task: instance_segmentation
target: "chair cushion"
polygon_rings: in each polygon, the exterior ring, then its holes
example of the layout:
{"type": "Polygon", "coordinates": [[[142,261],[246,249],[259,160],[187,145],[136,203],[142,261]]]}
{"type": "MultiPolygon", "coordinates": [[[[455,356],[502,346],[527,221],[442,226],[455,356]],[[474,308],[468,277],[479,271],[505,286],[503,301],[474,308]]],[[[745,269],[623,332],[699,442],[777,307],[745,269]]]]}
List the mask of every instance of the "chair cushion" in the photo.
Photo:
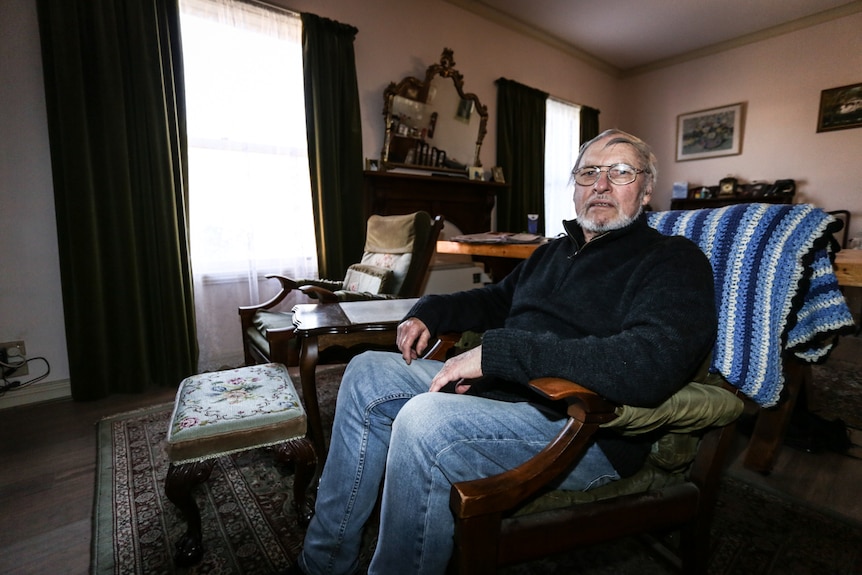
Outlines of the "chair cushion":
{"type": "Polygon", "coordinates": [[[393,278],[393,270],[373,265],[363,264],[354,264],[349,267],[345,275],[343,282],[343,290],[353,292],[364,292],[374,294],[385,293],[389,293],[393,278]]]}
{"type": "Polygon", "coordinates": [[[412,261],[413,253],[407,253],[399,254],[395,253],[364,253],[360,265],[368,266],[391,271],[391,278],[387,287],[387,293],[394,294],[399,294],[402,286],[407,276],[412,261]]]}
{"type": "Polygon", "coordinates": [[[573,505],[584,504],[636,493],[640,493],[682,483],[686,476],[682,473],[670,473],[648,463],[633,475],[627,478],[609,483],[588,491],[556,490],[545,493],[518,508],[513,515],[520,516],[569,507],[573,505]]]}
{"type": "Polygon", "coordinates": [[[684,434],[711,427],[723,426],[737,419],[742,413],[744,406],[743,401],[725,388],[692,381],[656,408],[644,408],[628,406],[621,406],[616,409],[617,418],[602,425],[615,429],[624,435],[636,435],[662,428],[669,432],[684,434]]]}
{"type": "Polygon", "coordinates": [[[283,312],[264,310],[259,310],[253,317],[252,322],[255,328],[261,333],[265,335],[271,330],[289,328],[293,327],[293,314],[290,312],[283,312]]]}
{"type": "Polygon", "coordinates": [[[286,368],[282,364],[271,363],[190,376],[180,383],[168,429],[166,451],[171,461],[176,464],[208,459],[239,451],[280,443],[304,437],[306,433],[306,415],[286,368]]]}
{"type": "Polygon", "coordinates": [[[290,312],[283,312],[264,310],[259,310],[254,315],[252,319],[252,327],[246,328],[246,335],[254,346],[263,352],[267,358],[271,357],[270,345],[267,337],[270,330],[287,330],[291,331],[294,329],[293,320],[293,314],[290,312]]]}
{"type": "Polygon", "coordinates": [[[378,253],[412,253],[414,249],[415,233],[415,222],[418,214],[407,214],[405,215],[386,216],[374,215],[370,216],[367,223],[366,243],[363,251],[378,253]]]}

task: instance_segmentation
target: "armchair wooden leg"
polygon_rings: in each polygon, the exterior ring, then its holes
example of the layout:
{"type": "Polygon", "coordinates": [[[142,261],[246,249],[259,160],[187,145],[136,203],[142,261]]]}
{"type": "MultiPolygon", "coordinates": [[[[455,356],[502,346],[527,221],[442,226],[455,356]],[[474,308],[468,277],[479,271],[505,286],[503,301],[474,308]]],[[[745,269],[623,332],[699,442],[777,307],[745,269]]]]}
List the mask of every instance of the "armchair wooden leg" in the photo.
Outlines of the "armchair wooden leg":
{"type": "Polygon", "coordinates": [[[772,470],[774,464],[785,437],[786,431],[800,393],[804,386],[810,382],[811,374],[810,364],[804,364],[799,361],[791,360],[785,360],[784,364],[785,376],[785,385],[784,390],[786,394],[775,408],[759,410],[753,433],[748,446],[744,461],[744,467],[768,475],[772,470]]]}
{"type": "Polygon", "coordinates": [[[455,535],[456,547],[453,552],[448,571],[453,574],[492,575],[497,572],[498,539],[502,518],[501,514],[497,513],[467,518],[455,518],[455,535]]]}
{"type": "Polygon", "coordinates": [[[165,482],[165,491],[167,498],[180,509],[187,522],[187,531],[176,544],[174,559],[176,565],[183,568],[192,566],[198,563],[202,557],[204,550],[202,540],[200,512],[192,494],[193,488],[208,479],[215,463],[215,459],[178,465],[170,464],[165,482]]]}

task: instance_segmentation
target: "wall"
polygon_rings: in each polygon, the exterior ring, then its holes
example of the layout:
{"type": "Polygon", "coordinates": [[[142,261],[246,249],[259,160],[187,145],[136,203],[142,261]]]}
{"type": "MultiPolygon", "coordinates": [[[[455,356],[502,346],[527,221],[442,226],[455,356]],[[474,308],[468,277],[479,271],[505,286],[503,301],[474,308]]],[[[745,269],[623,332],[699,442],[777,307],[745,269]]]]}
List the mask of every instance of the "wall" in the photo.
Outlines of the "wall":
{"type": "MultiPolygon", "coordinates": [[[[0,342],[25,339],[28,356],[45,356],[53,369],[46,381],[0,396],[0,408],[69,394],[69,375],[64,328],[48,137],[35,0],[2,0],[0,7],[0,127],[0,292],[0,342]]],[[[465,76],[465,90],[476,93],[488,107],[491,120],[481,156],[484,166],[493,166],[495,155],[496,78],[504,76],[550,92],[559,97],[601,108],[604,117],[616,121],[614,78],[536,41],[516,34],[443,1],[377,0],[369,3],[352,0],[270,0],[295,10],[310,12],[356,26],[359,30],[355,45],[363,126],[364,156],[378,158],[383,139],[382,94],[387,84],[410,74],[422,78],[428,65],[439,61],[444,46],[453,49],[457,69],[465,76]]],[[[41,373],[34,363],[30,373],[41,373]]]]}
{"type": "MultiPolygon", "coordinates": [[[[444,46],[453,49],[457,68],[464,74],[466,90],[477,94],[488,107],[491,120],[481,158],[486,167],[494,165],[496,129],[495,79],[503,76],[548,92],[557,97],[601,109],[601,127],[621,127],[637,134],[654,144],[662,171],[654,203],[659,210],[668,208],[672,181],[713,184],[729,173],[746,180],[792,178],[799,180],[801,197],[827,209],[847,208],[854,212],[854,233],[862,228],[860,189],[862,185],[862,129],[815,134],[820,90],[862,81],[862,14],[857,14],[765,41],[623,80],[616,79],[548,46],[487,21],[443,1],[270,0],[297,10],[313,13],[357,26],[356,55],[363,123],[364,155],[378,158],[383,139],[382,92],[388,83],[408,75],[422,77],[427,66],[438,61],[444,46]],[[682,163],[673,161],[677,114],[744,101],[748,104],[742,155],[682,163]]],[[[35,0],[2,0],[0,10],[0,206],[0,342],[24,339],[29,357],[45,356],[53,368],[46,382],[0,397],[0,407],[68,394],[68,376],[50,162],[35,0]]],[[[35,364],[30,372],[41,373],[35,364]]]]}
{"type": "MultiPolygon", "coordinates": [[[[50,159],[35,0],[3,0],[0,10],[0,161],[0,342],[25,340],[28,357],[45,357],[52,367],[46,382],[11,392],[0,399],[0,407],[28,402],[33,398],[45,399],[68,395],[68,366],[60,286],[60,278],[50,159]]],[[[45,373],[41,362],[33,362],[22,381],[45,373]]]]}
{"type": "Polygon", "coordinates": [[[439,62],[443,47],[453,49],[456,68],[463,74],[465,91],[476,93],[489,112],[488,133],[484,141],[481,158],[486,169],[494,164],[496,131],[496,79],[505,77],[548,92],[560,98],[602,109],[603,121],[614,122],[619,120],[615,78],[545,44],[526,37],[441,0],[376,0],[372,2],[357,2],[353,0],[268,0],[300,12],[306,11],[358,27],[355,45],[363,124],[363,146],[367,157],[379,157],[383,141],[383,91],[389,83],[410,75],[423,79],[427,66],[439,62]]]}
{"type": "Polygon", "coordinates": [[[791,178],[797,180],[799,201],[811,202],[827,210],[848,209],[853,213],[851,236],[862,232],[862,128],[816,133],[821,90],[862,82],[862,12],[795,32],[624,80],[629,95],[623,124],[652,144],[659,160],[660,180],[653,204],[656,209],[669,209],[671,184],[675,181],[687,181],[691,184],[716,185],[721,178],[731,174],[745,181],[791,178]],[[676,115],[739,102],[747,103],[741,155],[682,162],[675,162],[676,115]]]}

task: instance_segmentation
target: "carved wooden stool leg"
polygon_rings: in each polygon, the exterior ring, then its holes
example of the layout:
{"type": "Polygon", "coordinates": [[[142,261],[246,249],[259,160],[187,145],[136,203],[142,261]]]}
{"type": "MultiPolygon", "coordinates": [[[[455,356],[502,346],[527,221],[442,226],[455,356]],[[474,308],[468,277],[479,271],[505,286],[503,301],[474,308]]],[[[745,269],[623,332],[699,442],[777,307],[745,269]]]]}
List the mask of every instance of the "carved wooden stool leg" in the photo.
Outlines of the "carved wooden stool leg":
{"type": "Polygon", "coordinates": [[[165,482],[165,492],[168,499],[180,509],[187,521],[187,530],[183,537],[177,541],[174,559],[175,564],[180,567],[189,567],[198,563],[203,556],[203,549],[200,512],[192,493],[194,487],[206,481],[209,477],[215,462],[214,459],[177,465],[170,463],[165,482]]]}
{"type": "Polygon", "coordinates": [[[298,515],[298,521],[303,527],[308,525],[313,514],[316,487],[309,493],[309,487],[315,477],[317,459],[313,443],[308,437],[277,445],[275,449],[276,459],[282,463],[294,463],[294,485],[293,490],[294,506],[298,515]]]}

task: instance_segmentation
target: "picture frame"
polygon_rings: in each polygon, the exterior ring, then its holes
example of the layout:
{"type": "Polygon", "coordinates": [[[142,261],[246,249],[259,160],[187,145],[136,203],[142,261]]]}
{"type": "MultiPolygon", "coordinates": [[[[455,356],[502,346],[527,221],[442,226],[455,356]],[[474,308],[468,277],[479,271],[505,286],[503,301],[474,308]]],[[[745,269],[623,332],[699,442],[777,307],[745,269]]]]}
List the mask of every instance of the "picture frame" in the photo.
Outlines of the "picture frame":
{"type": "Polygon", "coordinates": [[[494,166],[492,169],[492,178],[494,182],[499,183],[505,183],[505,180],[502,166],[494,166]]]}
{"type": "Polygon", "coordinates": [[[484,180],[484,172],[483,168],[479,167],[468,167],[469,180],[482,181],[484,180]]]}
{"type": "Polygon", "coordinates": [[[677,144],[676,161],[694,160],[741,154],[742,149],[744,102],[682,114],[677,117],[677,144]]]}
{"type": "Polygon", "coordinates": [[[456,118],[462,122],[469,123],[473,112],[474,106],[473,100],[467,99],[465,98],[460,100],[456,112],[456,118]]]}
{"type": "Polygon", "coordinates": [[[817,132],[824,132],[862,127],[862,82],[858,83],[824,90],[821,93],[818,115],[817,132]]]}

